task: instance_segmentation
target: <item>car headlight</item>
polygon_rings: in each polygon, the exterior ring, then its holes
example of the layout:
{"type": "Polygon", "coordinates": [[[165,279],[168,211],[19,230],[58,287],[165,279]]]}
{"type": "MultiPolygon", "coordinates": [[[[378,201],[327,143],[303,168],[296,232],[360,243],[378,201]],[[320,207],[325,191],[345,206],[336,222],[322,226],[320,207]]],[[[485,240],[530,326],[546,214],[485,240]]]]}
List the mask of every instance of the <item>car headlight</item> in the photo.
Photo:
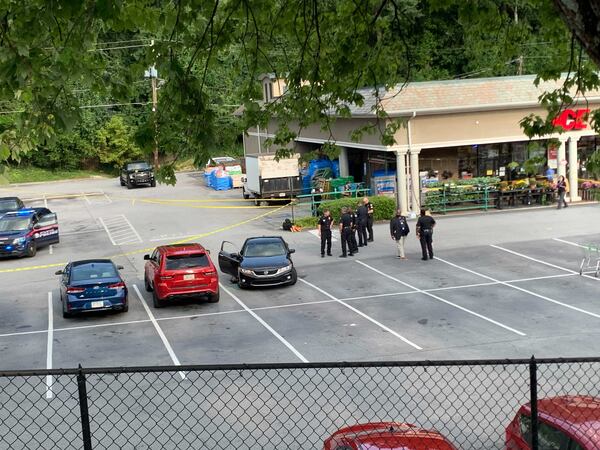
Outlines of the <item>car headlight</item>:
{"type": "Polygon", "coordinates": [[[25,243],[26,242],[26,238],[22,237],[21,238],[17,238],[13,240],[12,244],[15,245],[21,245],[25,243]]]}
{"type": "Polygon", "coordinates": [[[252,270],[248,269],[246,269],[240,268],[240,272],[243,274],[248,275],[254,275],[254,272],[252,270]]]}
{"type": "Polygon", "coordinates": [[[136,176],[134,174],[130,174],[129,176],[130,178],[134,178],[136,176]]]}
{"type": "Polygon", "coordinates": [[[292,269],[292,265],[288,265],[282,268],[278,269],[277,274],[285,273],[286,272],[291,270],[292,269]]]}

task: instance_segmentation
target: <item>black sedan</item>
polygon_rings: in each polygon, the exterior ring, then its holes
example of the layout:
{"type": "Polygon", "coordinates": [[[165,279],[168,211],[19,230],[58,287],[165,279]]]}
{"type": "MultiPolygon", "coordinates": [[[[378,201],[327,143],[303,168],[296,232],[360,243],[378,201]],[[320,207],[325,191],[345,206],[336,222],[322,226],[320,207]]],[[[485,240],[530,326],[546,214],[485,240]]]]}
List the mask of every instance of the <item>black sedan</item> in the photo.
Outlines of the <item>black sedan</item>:
{"type": "Polygon", "coordinates": [[[65,269],[56,272],[57,275],[61,275],[60,288],[60,294],[62,305],[63,317],[67,318],[77,313],[84,313],[96,311],[105,311],[110,310],[124,312],[128,312],[128,291],[125,283],[118,271],[124,267],[115,265],[110,259],[97,259],[95,260],[85,260],[68,263],[65,269]]]}
{"type": "Polygon", "coordinates": [[[223,241],[219,255],[219,266],[221,271],[232,276],[241,289],[252,286],[261,287],[265,286],[294,285],[297,280],[297,274],[290,256],[295,250],[290,248],[284,240],[278,236],[272,237],[253,237],[246,240],[240,252],[228,252],[224,250],[226,244],[233,246],[229,241],[223,241]]]}

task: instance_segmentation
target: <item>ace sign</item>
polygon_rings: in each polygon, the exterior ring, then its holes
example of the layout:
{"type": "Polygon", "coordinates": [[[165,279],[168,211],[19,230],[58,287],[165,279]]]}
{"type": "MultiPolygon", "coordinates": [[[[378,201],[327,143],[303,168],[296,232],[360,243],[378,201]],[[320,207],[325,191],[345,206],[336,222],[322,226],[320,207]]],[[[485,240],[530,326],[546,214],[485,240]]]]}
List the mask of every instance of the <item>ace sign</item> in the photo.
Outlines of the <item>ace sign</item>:
{"type": "Polygon", "coordinates": [[[566,109],[557,117],[552,120],[552,124],[556,127],[561,127],[564,131],[577,130],[581,130],[587,128],[586,120],[588,115],[590,111],[589,109],[580,109],[574,110],[570,109],[566,109]]]}

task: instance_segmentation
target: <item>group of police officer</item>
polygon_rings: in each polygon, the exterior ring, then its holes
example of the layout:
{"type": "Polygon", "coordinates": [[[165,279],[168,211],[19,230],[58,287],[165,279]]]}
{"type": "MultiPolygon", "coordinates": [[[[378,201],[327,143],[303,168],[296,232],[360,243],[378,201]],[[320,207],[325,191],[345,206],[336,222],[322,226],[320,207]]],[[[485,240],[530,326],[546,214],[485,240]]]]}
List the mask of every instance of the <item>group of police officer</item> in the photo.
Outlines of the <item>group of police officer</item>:
{"type": "MultiPolygon", "coordinates": [[[[373,206],[368,197],[364,197],[355,210],[350,207],[342,207],[339,226],[342,251],[341,258],[345,258],[359,252],[359,248],[367,246],[369,242],[373,242],[373,206]],[[355,236],[358,231],[358,242],[355,236]]],[[[421,209],[416,228],[416,233],[421,245],[423,260],[433,259],[433,250],[432,245],[433,229],[436,222],[425,210],[421,209]]],[[[410,230],[406,218],[398,209],[395,216],[390,222],[390,231],[392,239],[396,241],[398,249],[397,257],[405,260],[404,247],[404,241],[410,230]]],[[[334,221],[330,211],[325,209],[318,222],[318,230],[321,241],[321,257],[332,256],[331,250],[332,244],[332,229],[334,225],[334,221]]]]}
{"type": "MultiPolygon", "coordinates": [[[[368,246],[368,242],[373,242],[373,205],[366,196],[357,206],[356,211],[350,207],[343,207],[339,227],[341,239],[342,253],[341,257],[352,256],[359,251],[360,247],[368,246]],[[358,242],[355,236],[358,231],[358,242]]],[[[320,218],[318,222],[318,229],[321,240],[321,257],[331,256],[332,230],[334,221],[329,210],[325,210],[320,218]]]]}

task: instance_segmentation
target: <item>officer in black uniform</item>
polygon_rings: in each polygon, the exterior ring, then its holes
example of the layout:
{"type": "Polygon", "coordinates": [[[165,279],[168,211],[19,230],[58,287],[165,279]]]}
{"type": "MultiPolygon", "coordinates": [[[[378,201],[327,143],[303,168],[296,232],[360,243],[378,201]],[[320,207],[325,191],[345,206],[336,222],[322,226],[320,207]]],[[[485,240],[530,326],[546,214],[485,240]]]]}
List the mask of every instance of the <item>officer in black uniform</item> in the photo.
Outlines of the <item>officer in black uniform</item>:
{"type": "Polygon", "coordinates": [[[348,207],[348,213],[350,214],[352,222],[351,234],[350,239],[350,246],[352,253],[357,253],[359,252],[358,247],[356,236],[356,232],[358,228],[358,221],[357,216],[352,207],[348,207]]]}
{"type": "Polygon", "coordinates": [[[421,246],[422,250],[422,260],[427,260],[429,255],[429,260],[434,258],[432,246],[433,229],[436,223],[432,216],[427,215],[425,210],[421,208],[420,212],[420,216],[417,222],[416,229],[416,233],[417,237],[420,241],[421,246]]]}
{"type": "Polygon", "coordinates": [[[367,234],[368,214],[368,210],[367,206],[363,204],[359,204],[356,215],[357,215],[358,240],[358,247],[367,246],[367,234]]]}
{"type": "Polygon", "coordinates": [[[349,247],[349,255],[353,256],[352,246],[350,248],[350,240],[352,232],[351,230],[352,226],[352,220],[350,215],[346,207],[341,210],[342,213],[339,226],[341,238],[342,253],[343,254],[339,256],[344,258],[348,256],[347,247],[349,247]]]}
{"type": "Polygon", "coordinates": [[[367,222],[368,240],[369,242],[373,242],[373,217],[374,213],[373,204],[369,201],[368,197],[364,197],[363,200],[363,204],[366,206],[367,210],[368,218],[367,222]]]}
{"type": "Polygon", "coordinates": [[[318,227],[319,235],[321,239],[321,257],[323,258],[325,255],[325,247],[327,247],[327,255],[332,256],[331,252],[332,240],[332,228],[334,221],[331,215],[329,210],[324,210],[322,215],[318,222],[318,227]]]}

